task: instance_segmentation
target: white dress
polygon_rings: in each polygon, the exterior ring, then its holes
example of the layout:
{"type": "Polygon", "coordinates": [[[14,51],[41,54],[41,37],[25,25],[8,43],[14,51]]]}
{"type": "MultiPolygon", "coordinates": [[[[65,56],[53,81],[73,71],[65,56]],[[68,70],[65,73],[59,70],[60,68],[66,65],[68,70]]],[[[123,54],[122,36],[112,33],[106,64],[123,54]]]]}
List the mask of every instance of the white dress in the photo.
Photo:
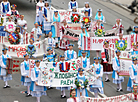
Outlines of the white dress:
{"type": "Polygon", "coordinates": [[[10,74],[9,73],[6,77],[6,65],[7,61],[6,63],[7,58],[12,58],[10,56],[6,54],[7,55],[2,54],[0,57],[0,80],[7,81],[12,80],[12,75],[10,74]]]}
{"type": "MultiPolygon", "coordinates": [[[[132,91],[133,90],[133,85],[136,84],[133,82],[135,80],[136,81],[138,80],[138,78],[137,78],[138,65],[137,64],[136,65],[133,64],[129,67],[129,75],[130,75],[129,80],[127,85],[127,91],[132,91]]],[[[137,82],[136,83],[137,83],[137,82]]]]}
{"type": "Polygon", "coordinates": [[[32,80],[30,88],[32,97],[41,97],[42,95],[46,95],[46,90],[47,90],[45,86],[38,86],[40,85],[36,86],[35,82],[37,82],[38,84],[39,77],[38,77],[40,72],[39,67],[34,66],[36,67],[35,68],[31,70],[31,80],[32,80]]]}
{"type": "Polygon", "coordinates": [[[27,30],[27,21],[25,20],[18,20],[17,24],[20,28],[21,35],[22,33],[23,35],[24,30],[27,30]]]}
{"type": "Polygon", "coordinates": [[[64,54],[65,56],[65,60],[67,60],[76,59],[77,57],[77,55],[76,51],[72,50],[67,50],[67,52],[66,50],[64,54]]]}
{"type": "Polygon", "coordinates": [[[39,27],[37,28],[34,27],[31,32],[32,33],[34,34],[34,41],[35,41],[42,35],[42,31],[39,27]]]}
{"type": "MultiPolygon", "coordinates": [[[[72,99],[71,97],[67,99],[67,102],[75,102],[73,98],[72,99]]],[[[74,97],[76,98],[76,102],[79,102],[79,98],[78,97],[74,97]]]]}
{"type": "Polygon", "coordinates": [[[23,63],[22,61],[20,68],[22,77],[21,75],[21,81],[22,83],[21,84],[25,86],[30,86],[31,84],[31,78],[27,78],[26,76],[29,76],[29,61],[24,61],[23,63]]]}
{"type": "Polygon", "coordinates": [[[2,0],[1,5],[1,14],[5,16],[7,15],[5,14],[11,14],[11,9],[10,4],[7,0],[7,2],[3,2],[2,0]]]}
{"type": "Polygon", "coordinates": [[[78,8],[78,4],[75,0],[74,2],[70,1],[68,4],[68,8],[70,9],[74,9],[72,8],[74,7],[78,8]]]}
{"type": "Polygon", "coordinates": [[[92,70],[94,70],[95,81],[93,85],[90,85],[90,91],[96,93],[100,92],[101,93],[103,94],[104,93],[103,88],[103,83],[102,79],[103,75],[103,66],[100,64],[95,64],[95,63],[91,65],[91,69],[92,68],[92,70]],[[99,76],[99,79],[96,78],[99,76]],[[92,67],[94,66],[94,67],[93,69],[92,67]]]}
{"type": "Polygon", "coordinates": [[[113,58],[112,62],[113,60],[113,65],[112,63],[113,67],[113,72],[112,76],[113,80],[113,83],[117,84],[121,84],[119,83],[124,82],[124,77],[118,75],[116,71],[120,72],[120,66],[118,65],[120,65],[117,57],[113,58]]]}

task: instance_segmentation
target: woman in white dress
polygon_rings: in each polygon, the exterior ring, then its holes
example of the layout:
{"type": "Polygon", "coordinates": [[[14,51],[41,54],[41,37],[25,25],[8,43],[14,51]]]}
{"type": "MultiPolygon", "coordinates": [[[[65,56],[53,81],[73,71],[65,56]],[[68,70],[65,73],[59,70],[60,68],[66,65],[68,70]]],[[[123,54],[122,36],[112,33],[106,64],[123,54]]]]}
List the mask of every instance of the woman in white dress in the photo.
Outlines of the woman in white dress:
{"type": "Polygon", "coordinates": [[[8,59],[12,58],[7,54],[7,50],[9,50],[7,48],[3,48],[2,51],[3,53],[0,57],[0,80],[3,80],[5,82],[5,86],[2,88],[10,88],[9,84],[8,86],[8,81],[11,80],[12,80],[12,75],[11,74],[7,74],[7,70],[6,72],[7,68],[7,65],[6,67],[7,63],[7,59],[8,59]]]}
{"type": "Polygon", "coordinates": [[[71,9],[73,9],[73,7],[77,7],[78,9],[78,4],[76,0],[71,0],[68,4],[68,8],[71,9]]]}
{"type": "Polygon", "coordinates": [[[36,60],[35,62],[35,66],[31,71],[31,78],[32,82],[31,83],[31,87],[30,88],[32,97],[36,97],[37,99],[37,101],[35,102],[40,102],[40,98],[42,95],[46,95],[46,90],[47,90],[45,86],[39,86],[38,83],[39,77],[38,77],[40,73],[41,69],[40,64],[40,60],[36,60]]]}
{"type": "Polygon", "coordinates": [[[20,67],[21,73],[21,80],[22,84],[21,82],[22,85],[27,86],[27,93],[26,97],[27,97],[31,96],[30,92],[31,78],[29,78],[29,56],[30,55],[26,54],[24,56],[24,62],[22,62],[20,67]]]}
{"type": "Polygon", "coordinates": [[[94,92],[95,96],[95,98],[98,98],[98,92],[102,94],[104,94],[103,87],[103,83],[102,79],[103,75],[103,66],[99,63],[100,57],[94,57],[94,64],[91,65],[91,69],[95,72],[94,73],[95,78],[96,76],[95,81],[93,85],[90,85],[90,91],[93,92],[94,92]]]}
{"type": "Polygon", "coordinates": [[[88,11],[88,16],[91,17],[92,17],[92,9],[89,5],[89,2],[85,2],[85,5],[84,10],[87,11],[88,11]]]}
{"type": "Polygon", "coordinates": [[[130,74],[129,80],[127,86],[127,91],[132,91],[133,89],[133,85],[136,84],[137,76],[138,66],[137,61],[138,59],[136,57],[132,57],[132,61],[133,63],[129,68],[129,76],[130,74]]]}

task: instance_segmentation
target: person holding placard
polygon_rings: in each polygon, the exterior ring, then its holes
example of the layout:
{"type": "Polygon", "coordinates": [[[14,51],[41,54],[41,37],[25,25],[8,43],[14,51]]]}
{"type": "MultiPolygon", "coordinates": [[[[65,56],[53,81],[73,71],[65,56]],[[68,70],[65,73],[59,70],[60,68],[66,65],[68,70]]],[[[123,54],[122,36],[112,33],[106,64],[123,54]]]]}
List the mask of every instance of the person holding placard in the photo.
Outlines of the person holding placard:
{"type": "Polygon", "coordinates": [[[89,5],[89,2],[85,2],[85,5],[84,10],[87,11],[88,11],[88,16],[91,17],[92,17],[92,9],[89,5]]]}
{"type": "Polygon", "coordinates": [[[131,93],[133,89],[133,85],[137,83],[136,80],[138,79],[137,76],[138,66],[137,61],[138,59],[136,57],[132,57],[132,63],[133,63],[129,68],[129,76],[130,74],[129,80],[127,86],[127,91],[131,91],[131,93]]]}
{"type": "MultiPolygon", "coordinates": [[[[82,50],[85,45],[86,47],[88,46],[83,44],[86,42],[86,45],[88,40],[85,38],[90,37],[86,30],[86,27],[84,26],[80,27],[82,28],[82,32],[79,36],[78,45],[79,50],[78,53],[78,57],[81,57],[82,55],[82,53],[80,53],[84,50],[82,50]]],[[[90,56],[90,50],[86,50],[87,55],[86,56],[88,59],[90,56]]]]}
{"type": "Polygon", "coordinates": [[[7,71],[5,70],[8,70],[7,65],[6,67],[7,63],[7,59],[8,59],[12,58],[7,54],[7,50],[9,50],[7,48],[3,48],[2,51],[3,53],[0,57],[0,80],[2,80],[6,83],[5,84],[3,88],[10,88],[9,84],[8,86],[8,81],[11,80],[12,80],[12,75],[10,74],[7,75],[7,71]]]}
{"type": "Polygon", "coordinates": [[[36,97],[37,99],[37,101],[35,102],[40,102],[40,98],[42,95],[46,95],[46,90],[48,89],[44,86],[39,86],[38,83],[39,77],[38,77],[40,73],[41,69],[40,64],[40,60],[36,60],[35,62],[35,66],[31,71],[31,81],[32,79],[30,88],[32,97],[36,97]]]}
{"type": "MultiPolygon", "coordinates": [[[[59,72],[68,72],[70,69],[70,63],[65,61],[65,56],[63,55],[58,56],[60,57],[60,63],[59,61],[56,67],[56,71],[59,72]]],[[[56,89],[61,90],[61,98],[66,98],[65,90],[70,90],[70,87],[56,87],[56,89]]]]}
{"type": "Polygon", "coordinates": [[[73,46],[75,45],[72,44],[67,45],[69,46],[69,50],[65,51],[64,56],[65,54],[65,60],[70,61],[68,60],[76,59],[77,58],[77,54],[76,51],[73,50],[73,46]]]}
{"type": "Polygon", "coordinates": [[[29,56],[30,55],[26,54],[24,56],[24,62],[22,62],[20,67],[21,73],[21,79],[22,85],[27,86],[27,93],[26,97],[27,97],[31,96],[30,92],[31,78],[29,78],[29,56]]]}
{"type": "Polygon", "coordinates": [[[84,74],[83,71],[85,71],[81,68],[79,68],[78,71],[78,75],[75,79],[74,84],[74,88],[75,88],[77,95],[76,93],[76,97],[78,97],[80,101],[80,96],[84,96],[88,97],[88,93],[86,87],[87,89],[88,85],[89,82],[87,78],[84,74]]]}
{"type": "Polygon", "coordinates": [[[71,9],[73,9],[73,7],[77,7],[78,9],[78,4],[76,0],[71,0],[68,4],[68,8],[71,9]]]}
{"type": "Polygon", "coordinates": [[[103,88],[103,86],[104,88],[102,79],[103,75],[103,66],[99,63],[100,57],[94,57],[94,64],[91,65],[91,69],[94,71],[95,81],[93,85],[90,85],[90,91],[93,92],[94,92],[95,96],[95,98],[98,98],[98,92],[102,94],[104,94],[103,88]]]}
{"type": "Polygon", "coordinates": [[[109,51],[111,48],[109,46],[109,41],[104,41],[104,48],[103,48],[101,53],[102,59],[101,63],[103,66],[103,71],[106,75],[105,82],[110,82],[108,75],[111,74],[112,74],[113,70],[112,65],[113,64],[109,63],[109,51]]]}
{"type": "Polygon", "coordinates": [[[71,97],[67,99],[67,102],[79,102],[79,98],[77,96],[76,98],[76,93],[75,89],[71,89],[70,91],[71,97]]]}
{"type": "Polygon", "coordinates": [[[113,72],[112,76],[113,80],[113,83],[117,84],[117,92],[123,91],[122,88],[122,87],[121,83],[124,82],[124,77],[120,76],[119,77],[120,67],[120,54],[121,54],[120,50],[116,50],[115,53],[116,51],[116,56],[117,57],[113,58],[112,62],[113,60],[113,72]]]}

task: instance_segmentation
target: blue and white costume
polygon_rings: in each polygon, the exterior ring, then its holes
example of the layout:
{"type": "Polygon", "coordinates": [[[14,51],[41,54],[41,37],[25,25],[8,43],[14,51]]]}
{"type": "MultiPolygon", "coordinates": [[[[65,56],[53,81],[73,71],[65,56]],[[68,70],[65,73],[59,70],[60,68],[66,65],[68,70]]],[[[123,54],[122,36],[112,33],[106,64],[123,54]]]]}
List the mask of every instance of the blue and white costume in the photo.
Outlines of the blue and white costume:
{"type": "MultiPolygon", "coordinates": [[[[87,32],[86,30],[84,35],[84,33],[82,33],[79,35],[78,48],[85,48],[83,47],[84,45],[84,41],[83,36],[88,37],[90,37],[88,33],[87,32]]],[[[90,56],[90,51],[88,50],[85,52],[87,53],[86,57],[89,58],[90,56]]],[[[81,57],[82,55],[82,53],[81,53],[83,49],[81,50],[79,50],[78,55],[78,57],[81,57]]],[[[87,38],[86,40],[86,49],[87,47],[87,38]]]]}
{"type": "Polygon", "coordinates": [[[49,47],[53,47],[51,48],[55,47],[55,39],[51,37],[52,38],[49,37],[47,38],[45,38],[46,44],[46,48],[49,47]]]}
{"type": "MultiPolygon", "coordinates": [[[[84,7],[84,11],[88,11],[88,16],[91,17],[92,17],[92,8],[90,7],[88,8],[84,7]]],[[[88,3],[87,1],[85,4],[88,3]]]]}
{"type": "Polygon", "coordinates": [[[9,73],[6,77],[6,68],[7,62],[7,58],[12,58],[10,56],[6,54],[7,55],[2,54],[0,57],[0,80],[7,81],[12,80],[12,75],[10,74],[9,73]]]}
{"type": "Polygon", "coordinates": [[[36,13],[36,22],[40,23],[38,24],[41,25],[42,24],[43,18],[42,8],[44,7],[44,3],[39,1],[36,6],[37,6],[36,13]]]}
{"type": "MultiPolygon", "coordinates": [[[[52,36],[53,38],[57,37],[56,34],[56,32],[54,24],[51,26],[52,32],[52,36]]],[[[58,15],[58,18],[55,18],[55,13],[53,16],[53,22],[61,22],[60,17],[59,13],[58,15]]],[[[55,12],[57,12],[56,10],[55,12]]]]}
{"type": "Polygon", "coordinates": [[[138,65],[136,64],[137,65],[132,64],[129,68],[129,76],[130,74],[129,80],[127,86],[127,91],[132,91],[133,89],[133,85],[136,83],[132,82],[135,80],[136,82],[137,76],[138,65]]]}
{"type": "Polygon", "coordinates": [[[66,50],[64,54],[65,56],[65,60],[69,61],[68,60],[76,59],[77,58],[77,54],[76,51],[72,50],[67,50],[67,52],[66,50]]]}
{"type": "Polygon", "coordinates": [[[120,63],[118,58],[117,57],[113,58],[112,62],[113,60],[113,72],[112,76],[113,80],[113,83],[118,84],[122,84],[120,83],[124,82],[124,77],[118,75],[116,71],[120,72],[120,63]]]}
{"type": "Polygon", "coordinates": [[[82,60],[82,67],[85,69],[89,69],[90,65],[90,58],[84,57],[86,58],[82,57],[81,56],[82,60]]]}
{"type": "Polygon", "coordinates": [[[47,55],[49,54],[46,55],[44,54],[43,60],[47,59],[48,62],[55,62],[56,54],[54,55],[55,54],[47,55]]]}
{"type": "Polygon", "coordinates": [[[80,85],[81,83],[81,89],[78,89],[76,85],[74,85],[74,86],[76,93],[76,97],[80,98],[80,92],[82,92],[82,96],[84,96],[88,97],[88,93],[86,88],[84,88],[84,82],[86,81],[87,77],[84,75],[80,76],[78,73],[78,76],[74,79],[76,80],[77,79],[79,83],[80,85]]]}
{"type": "Polygon", "coordinates": [[[51,31],[51,22],[52,22],[52,16],[51,16],[52,15],[52,12],[50,7],[45,7],[44,5],[42,12],[43,13],[43,26],[42,26],[42,32],[46,34],[49,34],[50,31],[51,31]],[[46,21],[45,17],[48,19],[48,21],[46,21]],[[49,20],[48,18],[50,18],[49,20]],[[50,16],[50,17],[49,17],[50,16]]]}
{"type": "Polygon", "coordinates": [[[138,29],[138,26],[134,26],[133,28],[133,32],[132,30],[131,34],[138,34],[138,31],[135,31],[135,29],[138,29]]]}
{"type": "Polygon", "coordinates": [[[44,86],[38,86],[34,83],[37,82],[38,83],[39,78],[38,77],[40,72],[39,67],[35,66],[34,69],[31,70],[31,80],[32,80],[30,88],[32,97],[41,97],[42,95],[46,95],[46,91],[48,89],[44,86]]]}
{"type": "Polygon", "coordinates": [[[1,4],[1,14],[5,16],[7,15],[5,14],[9,14],[10,16],[11,12],[11,9],[10,4],[7,0],[7,2],[2,1],[1,4]]]}
{"type": "Polygon", "coordinates": [[[72,8],[74,7],[78,8],[78,4],[77,1],[72,2],[71,0],[68,4],[68,8],[70,9],[74,9],[72,8]]]}
{"type": "Polygon", "coordinates": [[[103,66],[102,65],[98,63],[98,64],[95,63],[91,65],[91,67],[95,66],[94,67],[92,70],[94,70],[94,74],[96,78],[95,79],[95,81],[93,85],[90,85],[90,91],[95,93],[99,93],[98,92],[102,94],[104,94],[103,88],[103,86],[104,88],[102,79],[103,75],[103,66]],[[98,76],[100,78],[97,79],[98,76]]]}
{"type": "Polygon", "coordinates": [[[25,86],[30,86],[31,84],[31,78],[27,78],[26,76],[29,76],[29,60],[27,61],[22,62],[20,68],[22,77],[21,75],[21,81],[22,83],[21,84],[25,86]]]}
{"type": "Polygon", "coordinates": [[[38,40],[39,38],[42,34],[42,32],[40,28],[39,27],[35,28],[37,27],[34,27],[31,32],[35,33],[34,34],[34,39],[36,42],[37,38],[38,40]]]}
{"type": "MultiPolygon", "coordinates": [[[[105,18],[102,13],[102,10],[100,9],[96,10],[98,11],[95,16],[95,20],[97,20],[95,21],[100,20],[102,23],[105,22],[105,18]],[[99,10],[101,12],[101,16],[98,15],[99,10]]],[[[103,26],[103,25],[102,24],[102,26],[103,26]]]]}

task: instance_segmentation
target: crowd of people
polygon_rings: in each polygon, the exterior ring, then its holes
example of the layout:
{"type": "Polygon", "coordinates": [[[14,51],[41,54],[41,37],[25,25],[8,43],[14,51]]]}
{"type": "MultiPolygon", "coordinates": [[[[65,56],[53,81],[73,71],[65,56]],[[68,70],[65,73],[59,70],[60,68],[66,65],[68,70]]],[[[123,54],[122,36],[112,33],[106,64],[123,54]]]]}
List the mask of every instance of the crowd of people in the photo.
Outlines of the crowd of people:
{"type": "MultiPolygon", "coordinates": [[[[32,69],[30,78],[29,75],[29,59],[35,57],[33,56],[36,51],[34,44],[34,42],[40,42],[44,34],[47,45],[46,49],[46,54],[43,55],[43,60],[47,59],[48,62],[57,62],[57,55],[55,49],[59,48],[64,51],[64,54],[59,56],[58,63],[56,67],[56,72],[69,72],[70,66],[66,68],[64,63],[71,60],[76,59],[81,56],[82,60],[82,66],[78,70],[78,74],[74,80],[74,86],[70,87],[58,87],[55,89],[61,90],[61,98],[66,98],[65,90],[70,90],[71,97],[67,99],[67,102],[80,102],[80,96],[84,96],[88,97],[87,87],[89,87],[91,92],[94,92],[96,98],[98,98],[98,93],[104,94],[103,85],[103,80],[102,82],[103,73],[106,74],[105,82],[110,82],[110,80],[107,76],[112,73],[113,83],[117,85],[117,92],[123,91],[121,83],[124,82],[124,76],[119,76],[120,68],[120,57],[121,51],[125,51],[127,47],[127,41],[123,39],[124,27],[121,23],[122,19],[116,19],[116,23],[112,29],[117,29],[117,32],[113,35],[119,36],[119,40],[115,42],[116,49],[115,49],[115,56],[112,60],[112,63],[109,62],[109,55],[108,50],[112,48],[109,47],[109,41],[104,41],[104,47],[101,53],[102,58],[99,57],[100,50],[96,50],[96,55],[93,59],[94,63],[92,65],[90,62],[90,50],[82,50],[82,46],[84,46],[84,41],[83,37],[90,37],[89,33],[94,32],[94,37],[104,37],[105,32],[104,28],[105,18],[102,13],[102,9],[98,9],[93,21],[92,16],[92,9],[89,4],[89,2],[85,2],[84,9],[84,16],[80,15],[81,17],[75,21],[72,16],[74,14],[79,14],[77,11],[79,5],[76,0],[71,0],[68,4],[68,9],[72,10],[71,23],[81,23],[82,32],[79,36],[78,45],[78,54],[73,49],[74,45],[70,44],[69,40],[62,37],[66,29],[70,29],[66,20],[65,19],[61,21],[60,14],[59,16],[58,10],[55,10],[53,16],[52,13],[51,4],[47,1],[43,2],[43,0],[39,0],[39,1],[36,5],[36,18],[34,23],[34,27],[31,31],[31,33],[34,37],[29,40],[30,44],[26,47],[26,53],[24,56],[24,61],[20,64],[21,78],[22,85],[27,86],[27,92],[26,97],[32,96],[37,98],[37,102],[40,102],[40,98],[42,95],[46,95],[47,88],[44,86],[38,86],[38,77],[40,73],[40,60],[36,60],[34,69],[32,69]],[[95,85],[89,85],[88,77],[84,75],[84,71],[91,71],[95,71],[95,85]],[[60,37],[57,37],[56,35],[54,23],[62,21],[62,25],[60,28],[60,37]],[[83,18],[86,17],[90,20],[86,23],[83,18]],[[93,26],[92,22],[96,22],[93,26]],[[81,83],[81,79],[83,82],[85,83],[81,83]],[[47,13],[50,12],[50,15],[47,13]]],[[[9,35],[13,33],[21,39],[13,40],[8,36],[10,41],[13,45],[23,44],[23,35],[27,33],[27,22],[24,18],[24,15],[20,15],[17,9],[17,5],[15,4],[10,5],[9,0],[3,0],[1,3],[1,17],[7,17],[8,19],[5,25],[5,30],[9,35]],[[12,27],[8,27],[11,23],[12,27]]],[[[5,82],[4,88],[10,88],[8,81],[13,79],[11,74],[7,74],[6,69],[7,69],[6,65],[7,61],[6,60],[12,58],[7,54],[8,48],[2,48],[3,53],[0,57],[0,79],[5,82]]],[[[130,76],[127,90],[132,92],[133,86],[136,82],[137,68],[138,70],[137,63],[137,57],[132,57],[133,64],[130,66],[129,71],[130,76]]],[[[138,43],[134,41],[132,51],[138,51],[137,47],[138,43]]],[[[137,34],[138,30],[138,26],[134,26],[133,32],[130,34],[137,34]]],[[[48,89],[53,89],[49,85],[48,89]]],[[[2,24],[2,19],[1,22],[2,24]]]]}

